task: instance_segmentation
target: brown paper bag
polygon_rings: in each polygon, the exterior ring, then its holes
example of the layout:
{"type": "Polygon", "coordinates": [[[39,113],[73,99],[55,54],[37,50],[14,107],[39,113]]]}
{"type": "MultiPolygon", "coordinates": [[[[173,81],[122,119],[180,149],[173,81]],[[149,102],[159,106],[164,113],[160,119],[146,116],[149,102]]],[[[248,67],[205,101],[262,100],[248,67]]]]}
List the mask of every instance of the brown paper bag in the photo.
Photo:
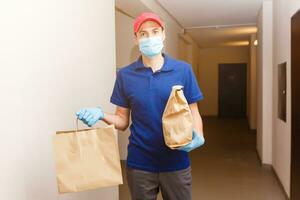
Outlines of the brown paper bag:
{"type": "Polygon", "coordinates": [[[193,120],[191,112],[189,106],[182,90],[183,86],[179,85],[172,86],[173,87],[164,111],[162,118],[163,132],[164,136],[165,144],[172,149],[175,149],[183,146],[189,144],[192,140],[193,120]]]}
{"type": "Polygon", "coordinates": [[[123,183],[120,163],[120,159],[118,147],[116,139],[116,130],[113,125],[106,126],[108,127],[81,130],[71,131],[60,131],[56,133],[53,140],[54,148],[54,154],[56,169],[56,175],[59,193],[76,192],[110,186],[115,186],[123,183]]]}

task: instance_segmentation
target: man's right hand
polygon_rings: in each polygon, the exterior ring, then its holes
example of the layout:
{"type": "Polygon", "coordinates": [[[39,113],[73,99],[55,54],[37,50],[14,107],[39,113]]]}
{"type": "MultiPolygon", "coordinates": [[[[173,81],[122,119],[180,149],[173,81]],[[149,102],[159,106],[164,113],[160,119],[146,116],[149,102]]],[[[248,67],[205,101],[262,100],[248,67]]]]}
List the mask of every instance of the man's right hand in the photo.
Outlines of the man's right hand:
{"type": "Polygon", "coordinates": [[[104,114],[101,108],[97,107],[93,107],[95,108],[86,108],[80,109],[77,113],[76,111],[76,116],[84,123],[90,127],[94,125],[98,120],[102,120],[104,118],[104,114]]]}

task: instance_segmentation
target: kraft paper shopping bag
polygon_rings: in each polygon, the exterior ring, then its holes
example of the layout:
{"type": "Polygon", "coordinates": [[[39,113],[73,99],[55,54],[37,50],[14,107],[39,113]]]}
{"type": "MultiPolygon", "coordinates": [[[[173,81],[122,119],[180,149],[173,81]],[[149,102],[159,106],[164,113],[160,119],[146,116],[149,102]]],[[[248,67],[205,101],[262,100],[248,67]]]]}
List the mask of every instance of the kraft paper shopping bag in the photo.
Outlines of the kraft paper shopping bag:
{"type": "Polygon", "coordinates": [[[172,86],[173,87],[164,111],[162,118],[163,132],[164,136],[165,144],[172,149],[178,148],[188,144],[192,141],[193,121],[192,115],[187,101],[182,90],[183,86],[179,85],[172,86]]]}
{"type": "Polygon", "coordinates": [[[54,154],[56,169],[56,175],[59,193],[78,192],[102,187],[115,186],[123,183],[121,169],[119,152],[116,137],[116,130],[112,124],[106,127],[80,130],[68,131],[58,131],[54,137],[53,141],[54,147],[54,154]]]}

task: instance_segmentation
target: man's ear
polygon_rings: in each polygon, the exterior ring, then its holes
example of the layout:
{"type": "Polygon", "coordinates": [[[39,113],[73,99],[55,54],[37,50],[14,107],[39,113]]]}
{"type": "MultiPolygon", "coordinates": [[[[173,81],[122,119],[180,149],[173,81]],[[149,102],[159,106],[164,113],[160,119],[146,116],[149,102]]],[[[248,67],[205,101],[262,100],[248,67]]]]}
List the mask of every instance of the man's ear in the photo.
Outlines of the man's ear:
{"type": "Polygon", "coordinates": [[[162,33],[162,40],[165,41],[166,35],[165,34],[165,30],[163,28],[162,33]]]}

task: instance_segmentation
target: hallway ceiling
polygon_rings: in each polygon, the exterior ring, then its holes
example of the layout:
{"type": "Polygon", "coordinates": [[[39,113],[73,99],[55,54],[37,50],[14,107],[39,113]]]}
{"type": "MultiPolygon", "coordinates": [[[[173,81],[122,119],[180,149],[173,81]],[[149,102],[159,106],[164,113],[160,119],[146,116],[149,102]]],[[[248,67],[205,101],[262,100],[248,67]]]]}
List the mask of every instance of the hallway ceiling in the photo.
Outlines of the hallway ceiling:
{"type": "Polygon", "coordinates": [[[229,46],[247,46],[249,45],[250,35],[257,32],[257,30],[256,26],[244,26],[242,27],[218,28],[200,29],[195,29],[187,30],[187,31],[193,38],[198,44],[200,48],[226,47],[229,46]]]}
{"type": "Polygon", "coordinates": [[[244,46],[249,39],[250,33],[256,33],[256,19],[263,0],[209,0],[156,0],[166,11],[170,13],[187,32],[191,34],[194,39],[196,40],[200,47],[207,48],[207,47],[226,46],[230,45],[244,46]],[[218,25],[221,28],[213,28],[218,25]],[[222,28],[225,24],[226,28],[222,28]]]}

